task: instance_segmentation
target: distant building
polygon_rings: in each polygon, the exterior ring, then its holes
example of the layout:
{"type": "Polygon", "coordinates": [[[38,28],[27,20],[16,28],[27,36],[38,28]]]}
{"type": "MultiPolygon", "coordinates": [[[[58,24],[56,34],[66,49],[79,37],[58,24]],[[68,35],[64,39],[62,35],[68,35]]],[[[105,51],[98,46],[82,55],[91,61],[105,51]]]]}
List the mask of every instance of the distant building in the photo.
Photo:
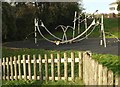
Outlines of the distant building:
{"type": "Polygon", "coordinates": [[[118,0],[115,1],[117,2],[112,2],[114,3],[109,4],[109,13],[112,13],[116,14],[120,13],[120,11],[117,11],[118,4],[118,0]]]}

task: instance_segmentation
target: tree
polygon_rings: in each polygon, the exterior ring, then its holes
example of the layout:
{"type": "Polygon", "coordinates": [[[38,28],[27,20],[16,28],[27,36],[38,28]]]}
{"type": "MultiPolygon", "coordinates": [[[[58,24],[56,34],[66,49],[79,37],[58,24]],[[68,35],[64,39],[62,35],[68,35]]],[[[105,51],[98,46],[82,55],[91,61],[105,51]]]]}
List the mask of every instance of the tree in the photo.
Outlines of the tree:
{"type": "Polygon", "coordinates": [[[77,11],[81,12],[81,5],[76,2],[68,2],[70,3],[62,2],[61,3],[55,2],[37,2],[33,3],[29,2],[28,3],[24,2],[17,2],[19,3],[14,3],[14,6],[8,3],[3,3],[2,8],[3,9],[2,16],[3,20],[2,21],[3,30],[2,28],[3,34],[2,32],[3,40],[11,41],[9,40],[21,40],[25,39],[25,38],[29,33],[34,32],[34,18],[37,17],[42,20],[45,24],[46,27],[49,28],[50,31],[54,31],[55,27],[61,24],[66,25],[72,25],[73,23],[74,16],[74,12],[77,11]]]}
{"type": "Polygon", "coordinates": [[[18,33],[20,34],[16,37],[19,38],[21,40],[25,39],[26,36],[30,33],[34,31],[34,24],[35,12],[36,11],[34,6],[33,8],[33,5],[30,3],[25,4],[25,2],[23,3],[18,3],[16,6],[16,19],[17,33],[18,33]]]}
{"type": "Polygon", "coordinates": [[[9,3],[5,2],[3,2],[2,5],[2,39],[3,41],[8,40],[6,41],[15,40],[16,31],[15,18],[14,12],[14,8],[11,7],[9,3]]]}
{"type": "Polygon", "coordinates": [[[120,2],[119,0],[117,10],[120,11],[120,2]]]}

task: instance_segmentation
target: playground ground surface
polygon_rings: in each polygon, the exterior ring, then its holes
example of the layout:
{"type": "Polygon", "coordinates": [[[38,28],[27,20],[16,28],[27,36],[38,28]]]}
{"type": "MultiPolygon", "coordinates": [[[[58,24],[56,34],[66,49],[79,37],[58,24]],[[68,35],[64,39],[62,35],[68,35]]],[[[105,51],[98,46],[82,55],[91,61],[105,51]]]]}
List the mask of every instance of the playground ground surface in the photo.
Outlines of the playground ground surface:
{"type": "Polygon", "coordinates": [[[31,48],[35,49],[39,49],[54,50],[77,50],[84,51],[88,50],[94,53],[104,54],[108,54],[119,55],[120,57],[119,50],[119,46],[120,42],[119,42],[114,38],[108,38],[106,39],[107,45],[106,49],[105,47],[100,45],[100,38],[89,38],[84,40],[83,40],[79,42],[71,43],[57,45],[44,40],[39,40],[37,44],[34,43],[34,40],[30,40],[18,41],[3,43],[3,46],[13,48],[28,48],[33,49],[31,48]]]}

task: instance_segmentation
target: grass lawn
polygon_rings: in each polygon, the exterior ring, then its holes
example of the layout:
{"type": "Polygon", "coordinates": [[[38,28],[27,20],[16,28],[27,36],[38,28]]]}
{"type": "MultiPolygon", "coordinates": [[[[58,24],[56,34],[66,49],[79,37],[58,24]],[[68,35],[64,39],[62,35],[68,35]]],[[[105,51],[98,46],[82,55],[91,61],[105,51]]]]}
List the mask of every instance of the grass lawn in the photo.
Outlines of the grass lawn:
{"type": "Polygon", "coordinates": [[[31,87],[39,87],[37,86],[43,87],[47,86],[47,87],[51,86],[60,87],[68,86],[69,87],[74,87],[78,85],[82,87],[84,85],[82,81],[80,79],[76,79],[75,82],[70,81],[66,82],[62,80],[51,82],[53,81],[44,82],[46,81],[37,81],[33,80],[29,81],[30,80],[25,81],[23,80],[9,81],[3,81],[3,86],[1,87],[7,87],[5,86],[10,85],[10,87],[13,87],[18,85],[22,87],[26,87],[27,85],[31,87]]]}

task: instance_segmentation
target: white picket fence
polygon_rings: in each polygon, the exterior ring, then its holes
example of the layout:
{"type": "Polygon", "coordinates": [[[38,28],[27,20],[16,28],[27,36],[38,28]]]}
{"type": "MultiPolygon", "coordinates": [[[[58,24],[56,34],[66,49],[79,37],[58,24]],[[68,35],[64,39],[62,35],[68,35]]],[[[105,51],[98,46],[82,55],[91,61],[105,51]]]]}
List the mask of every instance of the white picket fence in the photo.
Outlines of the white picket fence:
{"type": "Polygon", "coordinates": [[[60,53],[57,53],[56,58],[54,56],[56,55],[50,54],[50,58],[49,59],[47,54],[44,54],[44,58],[43,59],[39,53],[38,57],[35,55],[32,56],[32,57],[29,55],[22,55],[22,59],[20,55],[12,57],[10,57],[2,58],[2,79],[5,80],[20,80],[18,79],[30,80],[34,79],[35,80],[46,80],[46,81],[50,80],[54,81],[55,80],[60,80],[60,79],[68,81],[69,80],[74,81],[75,79],[76,78],[79,78],[83,80],[86,86],[87,85],[115,85],[117,86],[120,79],[118,76],[113,74],[113,72],[106,67],[101,64],[98,63],[98,62],[91,58],[92,54],[88,51],[82,53],[80,52],[78,52],[78,58],[75,58],[75,56],[74,52],[71,52],[71,56],[69,58],[66,52],[64,54],[64,58],[61,58],[61,57],[60,53]],[[78,64],[78,76],[76,77],[75,75],[75,64],[78,64]],[[71,74],[72,75],[68,76],[68,68],[72,69],[71,70],[71,74]],[[63,70],[64,68],[64,75],[61,75],[61,70],[63,70]],[[68,63],[70,63],[71,67],[68,67],[68,63]],[[61,68],[61,64],[65,65],[61,68]],[[50,76],[49,74],[49,70],[51,70],[50,76]],[[43,72],[43,67],[44,69],[45,72],[43,72]],[[47,66],[50,64],[50,67],[47,66]],[[57,72],[57,75],[54,73],[57,72]],[[33,70],[33,74],[32,76],[32,72],[33,70]],[[57,69],[54,68],[57,67],[57,69]],[[23,74],[22,72],[23,70],[23,74]]]}

